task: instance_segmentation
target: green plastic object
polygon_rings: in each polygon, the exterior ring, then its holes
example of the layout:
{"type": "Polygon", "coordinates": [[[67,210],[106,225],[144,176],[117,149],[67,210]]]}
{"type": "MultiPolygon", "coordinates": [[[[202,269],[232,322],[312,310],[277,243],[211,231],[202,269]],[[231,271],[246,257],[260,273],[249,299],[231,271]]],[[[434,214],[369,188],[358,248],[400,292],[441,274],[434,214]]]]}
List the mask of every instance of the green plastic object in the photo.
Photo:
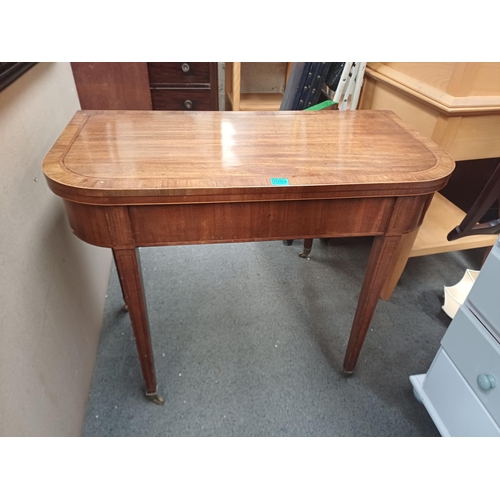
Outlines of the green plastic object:
{"type": "Polygon", "coordinates": [[[314,111],[321,110],[325,108],[334,104],[335,103],[331,100],[326,100],[326,101],[319,103],[304,110],[305,111],[314,111]]]}

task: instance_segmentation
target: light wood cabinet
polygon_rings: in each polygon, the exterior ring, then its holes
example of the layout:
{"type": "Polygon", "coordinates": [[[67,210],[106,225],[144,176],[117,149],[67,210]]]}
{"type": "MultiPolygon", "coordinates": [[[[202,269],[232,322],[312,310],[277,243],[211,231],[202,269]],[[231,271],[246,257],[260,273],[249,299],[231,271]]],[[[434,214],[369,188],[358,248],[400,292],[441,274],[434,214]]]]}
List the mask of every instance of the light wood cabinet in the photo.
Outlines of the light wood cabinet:
{"type": "Polygon", "coordinates": [[[498,136],[500,129],[500,63],[367,63],[363,93],[360,103],[360,109],[390,109],[397,113],[404,121],[412,125],[420,132],[444,148],[456,161],[487,158],[500,157],[500,143],[498,136]]]}
{"type": "MultiPolygon", "coordinates": [[[[457,161],[471,160],[500,157],[500,63],[439,62],[427,63],[410,63],[372,62],[367,64],[359,109],[388,109],[393,111],[422,134],[441,146],[457,161]]],[[[426,255],[464,249],[488,247],[494,244],[495,236],[475,236],[452,242],[447,241],[446,236],[466,216],[463,211],[446,198],[436,194],[419,231],[407,236],[403,243],[407,249],[400,257],[387,281],[382,297],[388,300],[397,283],[409,257],[426,255]]]]}

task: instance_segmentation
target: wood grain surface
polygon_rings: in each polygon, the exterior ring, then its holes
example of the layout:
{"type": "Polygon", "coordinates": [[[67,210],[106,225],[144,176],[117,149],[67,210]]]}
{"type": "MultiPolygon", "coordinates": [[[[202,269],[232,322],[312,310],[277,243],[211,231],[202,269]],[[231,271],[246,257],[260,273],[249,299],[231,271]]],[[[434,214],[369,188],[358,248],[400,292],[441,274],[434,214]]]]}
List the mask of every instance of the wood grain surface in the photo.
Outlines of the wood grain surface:
{"type": "Polygon", "coordinates": [[[175,83],[180,84],[206,84],[209,88],[210,84],[210,65],[214,63],[204,62],[187,63],[177,62],[147,62],[149,76],[149,80],[152,87],[166,85],[170,85],[175,83]]]}
{"type": "Polygon", "coordinates": [[[206,112],[142,111],[106,112],[78,112],[44,160],[43,169],[52,190],[64,198],[88,203],[99,197],[99,204],[126,204],[173,203],[246,200],[345,197],[428,194],[443,187],[454,167],[454,161],[439,147],[402,123],[396,115],[388,111],[354,111],[343,113],[319,112],[206,112]],[[272,178],[286,179],[290,186],[280,187],[272,185],[272,178]]]}
{"type": "Polygon", "coordinates": [[[211,98],[211,92],[210,88],[186,88],[178,89],[161,89],[151,88],[151,97],[153,105],[153,109],[158,110],[169,110],[188,111],[192,112],[197,111],[208,111],[213,109],[211,98]]]}
{"type": "Polygon", "coordinates": [[[147,63],[108,62],[73,62],[71,65],[80,102],[81,108],[85,110],[152,110],[152,105],[149,85],[147,63]]]}

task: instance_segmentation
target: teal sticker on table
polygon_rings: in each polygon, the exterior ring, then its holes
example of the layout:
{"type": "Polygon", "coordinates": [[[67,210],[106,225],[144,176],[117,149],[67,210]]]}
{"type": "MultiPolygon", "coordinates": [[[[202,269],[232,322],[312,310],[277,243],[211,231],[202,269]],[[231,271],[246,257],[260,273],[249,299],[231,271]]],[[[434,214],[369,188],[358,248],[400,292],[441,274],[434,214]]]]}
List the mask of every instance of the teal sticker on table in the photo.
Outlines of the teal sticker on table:
{"type": "Polygon", "coordinates": [[[288,186],[289,184],[289,182],[287,178],[271,178],[271,185],[278,186],[288,186]]]}

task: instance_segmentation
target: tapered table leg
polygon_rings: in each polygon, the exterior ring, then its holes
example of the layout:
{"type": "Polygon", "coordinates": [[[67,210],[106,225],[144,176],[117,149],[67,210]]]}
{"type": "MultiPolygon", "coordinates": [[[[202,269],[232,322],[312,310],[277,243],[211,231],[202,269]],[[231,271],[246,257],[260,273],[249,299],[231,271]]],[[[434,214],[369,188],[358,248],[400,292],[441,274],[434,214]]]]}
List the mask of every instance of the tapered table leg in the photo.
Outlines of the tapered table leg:
{"type": "Polygon", "coordinates": [[[157,385],[147,311],[139,256],[139,252],[137,248],[129,249],[113,249],[113,253],[124,296],[128,309],[133,329],[142,372],[145,383],[147,398],[158,404],[164,404],[163,398],[159,397],[157,391],[157,385]]]}
{"type": "Polygon", "coordinates": [[[374,240],[368,263],[367,268],[358,303],[344,360],[343,371],[346,374],[352,374],[354,370],[368,330],[371,321],[390,266],[393,255],[397,248],[402,236],[377,236],[374,240]]]}
{"type": "Polygon", "coordinates": [[[400,241],[391,263],[385,283],[381,292],[381,298],[384,300],[389,300],[407,264],[410,254],[420,228],[418,228],[408,233],[403,235],[400,241]]]}
{"type": "MultiPolygon", "coordinates": [[[[122,281],[123,280],[119,279],[124,305],[124,310],[128,312],[128,308],[126,296],[125,291],[123,287],[122,281]]],[[[115,264],[117,268],[116,261],[116,257],[115,259],[115,264]]]]}

